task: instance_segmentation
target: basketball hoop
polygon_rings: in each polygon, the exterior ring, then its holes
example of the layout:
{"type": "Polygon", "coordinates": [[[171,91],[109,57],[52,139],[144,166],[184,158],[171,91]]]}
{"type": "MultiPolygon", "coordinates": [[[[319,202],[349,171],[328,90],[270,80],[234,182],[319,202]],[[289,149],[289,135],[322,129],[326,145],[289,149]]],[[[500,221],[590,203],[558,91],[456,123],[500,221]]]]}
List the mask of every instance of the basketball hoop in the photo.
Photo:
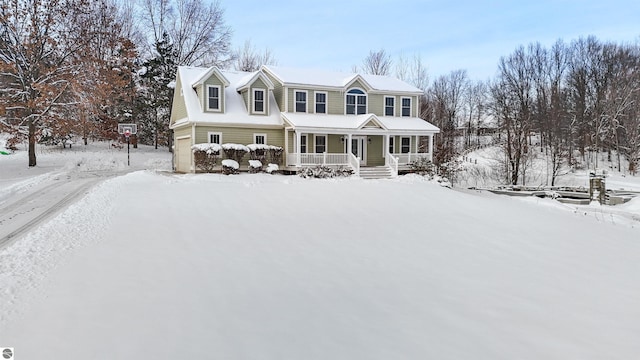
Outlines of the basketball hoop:
{"type": "Polygon", "coordinates": [[[127,164],[130,165],[130,136],[134,134],[137,134],[137,124],[118,124],[118,133],[125,136],[125,137],[127,141],[127,164]]]}

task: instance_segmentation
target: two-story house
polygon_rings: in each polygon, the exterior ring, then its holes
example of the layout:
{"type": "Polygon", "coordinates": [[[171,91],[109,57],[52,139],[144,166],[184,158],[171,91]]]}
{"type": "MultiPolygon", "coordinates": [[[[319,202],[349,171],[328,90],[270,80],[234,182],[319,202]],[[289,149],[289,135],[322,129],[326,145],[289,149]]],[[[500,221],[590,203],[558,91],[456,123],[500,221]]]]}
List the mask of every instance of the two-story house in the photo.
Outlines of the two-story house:
{"type": "Polygon", "coordinates": [[[268,144],[284,147],[284,169],[295,171],[303,167],[321,164],[350,166],[358,173],[368,168],[386,169],[392,175],[420,156],[432,159],[434,133],[439,132],[438,128],[418,117],[420,90],[402,81],[391,77],[263,66],[260,70],[252,73],[227,71],[211,68],[178,67],[170,126],[174,131],[175,148],[174,157],[175,170],[179,172],[195,172],[191,148],[193,144],[208,143],[268,144]]]}

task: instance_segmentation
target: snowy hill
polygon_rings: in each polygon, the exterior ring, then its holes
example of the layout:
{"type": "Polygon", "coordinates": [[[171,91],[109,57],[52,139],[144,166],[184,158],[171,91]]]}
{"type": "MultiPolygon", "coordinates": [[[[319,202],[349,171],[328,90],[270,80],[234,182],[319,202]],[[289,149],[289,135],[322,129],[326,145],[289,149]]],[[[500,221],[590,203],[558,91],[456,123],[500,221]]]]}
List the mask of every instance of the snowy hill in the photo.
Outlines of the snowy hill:
{"type": "Polygon", "coordinates": [[[345,180],[310,180],[293,177],[261,175],[171,175],[137,172],[103,182],[80,201],[0,253],[0,345],[13,347],[21,359],[40,359],[59,353],[70,359],[216,358],[230,359],[628,359],[640,354],[640,314],[637,307],[640,302],[640,232],[637,222],[586,215],[544,199],[537,202],[482,193],[448,190],[413,175],[385,181],[345,180]]]}

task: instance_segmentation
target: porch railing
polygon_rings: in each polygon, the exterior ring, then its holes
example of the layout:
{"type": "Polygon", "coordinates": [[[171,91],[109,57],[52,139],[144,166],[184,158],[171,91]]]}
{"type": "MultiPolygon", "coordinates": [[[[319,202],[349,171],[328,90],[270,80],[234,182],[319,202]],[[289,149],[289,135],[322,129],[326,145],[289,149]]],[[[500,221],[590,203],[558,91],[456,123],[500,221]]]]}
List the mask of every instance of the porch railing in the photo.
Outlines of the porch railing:
{"type": "Polygon", "coordinates": [[[394,177],[398,177],[398,159],[387,151],[386,155],[385,156],[385,166],[389,167],[392,169],[394,177]]]}
{"type": "Polygon", "coordinates": [[[425,158],[430,161],[432,161],[431,153],[403,153],[399,154],[391,154],[391,155],[396,157],[399,165],[407,165],[416,160],[421,158],[425,158]]]}
{"type": "Polygon", "coordinates": [[[346,155],[348,155],[349,163],[349,165],[353,168],[355,176],[359,176],[360,172],[360,161],[354,154],[350,153],[346,155]]]}
{"type": "Polygon", "coordinates": [[[359,167],[360,169],[359,161],[353,154],[337,153],[287,153],[286,160],[287,166],[315,166],[320,165],[343,166],[351,166],[353,169],[356,175],[359,175],[359,167]]]}

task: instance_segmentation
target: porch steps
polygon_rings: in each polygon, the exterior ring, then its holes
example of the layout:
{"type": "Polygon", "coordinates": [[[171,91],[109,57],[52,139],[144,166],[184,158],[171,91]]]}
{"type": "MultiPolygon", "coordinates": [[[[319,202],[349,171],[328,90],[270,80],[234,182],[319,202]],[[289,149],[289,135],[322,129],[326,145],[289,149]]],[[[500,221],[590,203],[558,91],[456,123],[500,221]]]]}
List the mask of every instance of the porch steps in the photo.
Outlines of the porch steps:
{"type": "Polygon", "coordinates": [[[391,168],[386,166],[377,166],[373,167],[360,167],[360,177],[364,179],[389,179],[393,178],[393,172],[391,168]]]}

